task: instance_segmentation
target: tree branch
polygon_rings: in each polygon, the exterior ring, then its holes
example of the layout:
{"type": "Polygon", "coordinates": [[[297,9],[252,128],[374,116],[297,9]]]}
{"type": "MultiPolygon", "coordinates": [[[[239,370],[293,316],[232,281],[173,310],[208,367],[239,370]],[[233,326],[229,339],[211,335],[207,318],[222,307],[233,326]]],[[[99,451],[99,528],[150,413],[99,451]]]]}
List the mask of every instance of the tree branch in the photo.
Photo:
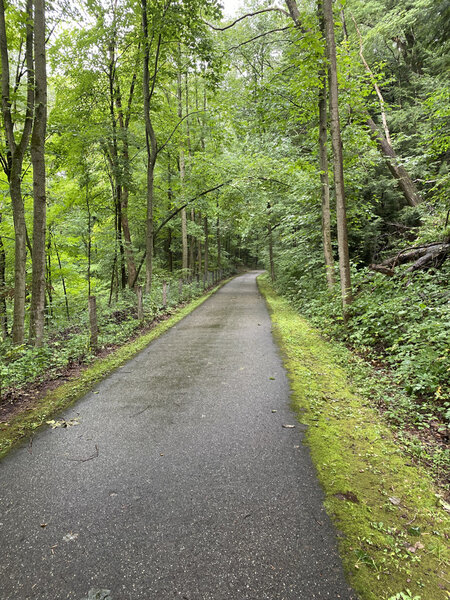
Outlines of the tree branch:
{"type": "Polygon", "coordinates": [[[178,128],[184,120],[193,115],[199,113],[204,112],[206,111],[200,110],[198,111],[194,111],[184,116],[177,124],[167,139],[157,150],[157,154],[158,154],[166,147],[178,128]]]}
{"type": "Polygon", "coordinates": [[[275,32],[284,31],[290,28],[290,26],[285,26],[287,27],[273,29],[258,35],[235,46],[229,48],[222,54],[225,54],[233,50],[237,49],[258,39],[267,35],[275,32]]]}
{"type": "Polygon", "coordinates": [[[158,36],[158,40],[156,53],[154,67],[154,72],[152,80],[152,84],[149,96],[149,102],[150,104],[154,91],[156,82],[156,78],[158,69],[158,65],[160,50],[162,37],[161,34],[158,36]]]}
{"type": "Polygon", "coordinates": [[[217,27],[205,21],[202,21],[212,29],[216,31],[224,31],[232,27],[245,18],[254,16],[263,13],[275,11],[280,12],[289,17],[289,13],[283,9],[278,7],[272,7],[264,9],[252,13],[248,13],[242,16],[237,19],[232,23],[224,27],[217,27]]]}
{"type": "Polygon", "coordinates": [[[374,74],[366,60],[363,53],[363,39],[353,14],[351,16],[357,32],[359,37],[359,53],[361,60],[364,64],[365,68],[368,73],[379,99],[383,127],[386,139],[389,144],[393,146],[390,135],[389,127],[388,127],[385,108],[385,102],[382,94],[380,89],[378,85],[374,74]]]}
{"type": "MultiPolygon", "coordinates": [[[[193,198],[192,198],[168,215],[159,225],[154,232],[154,236],[156,239],[156,236],[162,228],[184,208],[191,203],[200,198],[214,191],[219,189],[232,182],[232,180],[228,180],[220,184],[201,193],[193,198]]],[[[132,283],[131,288],[134,288],[135,285],[140,273],[140,271],[145,261],[146,257],[147,251],[145,250],[137,270],[136,275],[132,283]]]]}

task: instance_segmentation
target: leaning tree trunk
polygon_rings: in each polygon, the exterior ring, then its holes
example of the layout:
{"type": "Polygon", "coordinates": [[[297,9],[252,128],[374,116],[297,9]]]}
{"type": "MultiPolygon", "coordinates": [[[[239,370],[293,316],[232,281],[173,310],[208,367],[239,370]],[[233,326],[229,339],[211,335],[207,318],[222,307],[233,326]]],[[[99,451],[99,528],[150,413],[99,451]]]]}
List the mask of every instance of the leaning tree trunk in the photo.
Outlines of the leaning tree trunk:
{"type": "Polygon", "coordinates": [[[399,163],[398,158],[392,146],[384,136],[380,132],[374,121],[369,117],[367,120],[367,124],[370,130],[372,137],[377,144],[379,148],[386,158],[386,163],[392,175],[396,179],[406,201],[409,206],[417,206],[422,200],[422,199],[415,185],[406,169],[399,163]]]}
{"type": "Polygon", "coordinates": [[[332,0],[323,0],[323,12],[326,48],[329,65],[329,89],[330,123],[333,153],[334,179],[336,204],[340,279],[344,318],[348,317],[346,308],[352,303],[352,289],[351,284],[347,225],[344,180],[342,143],[340,126],[338,96],[337,64],[332,0]]]}
{"type": "Polygon", "coordinates": [[[37,348],[42,345],[44,334],[45,302],[46,236],[46,177],[45,154],[45,141],[47,118],[47,82],[45,44],[46,39],[45,30],[45,0],[35,0],[34,39],[35,63],[35,110],[34,123],[31,140],[31,157],[33,168],[33,195],[34,199],[33,222],[32,286],[32,292],[30,322],[30,339],[37,348]]]}

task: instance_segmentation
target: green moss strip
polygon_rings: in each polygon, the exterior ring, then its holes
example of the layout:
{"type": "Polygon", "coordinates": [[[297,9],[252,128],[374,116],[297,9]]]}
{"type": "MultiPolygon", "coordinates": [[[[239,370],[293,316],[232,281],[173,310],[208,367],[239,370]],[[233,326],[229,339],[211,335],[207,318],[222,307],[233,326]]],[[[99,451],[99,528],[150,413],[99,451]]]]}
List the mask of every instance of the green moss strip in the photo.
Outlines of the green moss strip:
{"type": "Polygon", "coordinates": [[[393,598],[429,600],[450,599],[448,538],[450,520],[435,492],[432,481],[425,470],[412,464],[394,438],[393,432],[367,399],[351,391],[352,382],[344,364],[356,360],[346,348],[326,342],[286,301],[275,293],[265,276],[258,282],[270,310],[275,334],[282,350],[292,389],[292,402],[300,421],[308,425],[306,440],[326,496],[325,506],[340,532],[339,541],[341,554],[349,581],[363,600],[385,600],[393,598]]]}
{"type": "Polygon", "coordinates": [[[76,378],[65,383],[50,392],[44,397],[30,410],[20,413],[7,423],[0,423],[0,459],[12,448],[32,433],[58,412],[66,408],[88,392],[93,386],[145,348],[152,341],[158,337],[198,307],[228,281],[226,280],[204,295],[176,311],[170,318],[157,324],[153,329],[134,340],[125,344],[106,357],[97,359],[76,378]]]}

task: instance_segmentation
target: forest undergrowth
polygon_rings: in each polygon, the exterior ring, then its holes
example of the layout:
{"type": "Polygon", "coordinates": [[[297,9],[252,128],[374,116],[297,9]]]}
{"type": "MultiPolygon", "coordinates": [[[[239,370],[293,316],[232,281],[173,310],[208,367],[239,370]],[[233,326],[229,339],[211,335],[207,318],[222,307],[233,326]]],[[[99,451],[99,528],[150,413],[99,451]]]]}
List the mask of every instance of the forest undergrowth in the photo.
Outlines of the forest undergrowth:
{"type": "Polygon", "coordinates": [[[403,271],[392,278],[365,268],[354,269],[352,275],[356,292],[347,323],[343,322],[338,292],[333,294],[316,284],[310,271],[295,275],[291,269],[281,270],[275,287],[291,301],[294,307],[328,338],[344,344],[372,368],[371,377],[352,359],[347,366],[360,390],[371,404],[379,410],[394,429],[397,438],[417,462],[428,467],[448,495],[449,491],[450,451],[450,346],[448,333],[450,329],[450,298],[448,288],[450,277],[450,264],[447,260],[439,269],[415,272],[406,278],[403,271]]]}
{"type": "Polygon", "coordinates": [[[404,437],[399,444],[399,431],[379,413],[373,394],[388,397],[392,403],[400,401],[400,390],[392,394],[390,382],[342,344],[328,341],[302,317],[289,302],[274,291],[267,278],[259,278],[260,289],[267,301],[276,335],[291,382],[293,406],[301,422],[308,425],[306,440],[326,495],[325,506],[338,527],[340,550],[349,580],[363,600],[393,600],[401,599],[432,600],[447,599],[450,589],[446,574],[449,564],[448,541],[450,520],[448,514],[449,508],[425,464],[418,458],[405,451],[404,437]]]}

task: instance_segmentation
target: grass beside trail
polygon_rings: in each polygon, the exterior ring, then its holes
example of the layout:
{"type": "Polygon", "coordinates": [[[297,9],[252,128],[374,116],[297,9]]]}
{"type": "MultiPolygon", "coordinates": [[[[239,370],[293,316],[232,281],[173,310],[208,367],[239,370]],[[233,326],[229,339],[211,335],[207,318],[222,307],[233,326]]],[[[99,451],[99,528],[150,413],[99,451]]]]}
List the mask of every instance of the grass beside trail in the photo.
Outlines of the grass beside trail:
{"type": "Polygon", "coordinates": [[[179,309],[168,319],[159,323],[148,332],[125,344],[104,358],[98,358],[81,372],[80,376],[70,380],[48,393],[33,406],[18,414],[6,423],[0,423],[0,459],[13,447],[19,442],[26,438],[58,412],[66,408],[88,392],[92,387],[117,368],[125,363],[142,350],[153,340],[158,337],[190,313],[230,280],[226,280],[201,297],[194,300],[187,305],[179,309]]]}
{"type": "Polygon", "coordinates": [[[425,470],[411,463],[410,459],[396,442],[392,431],[377,411],[370,406],[370,400],[352,391],[352,382],[346,365],[351,364],[351,371],[366,369],[367,377],[373,376],[367,365],[342,346],[325,341],[291,306],[287,301],[276,294],[264,276],[257,281],[270,309],[274,332],[284,355],[284,360],[291,382],[293,407],[297,411],[299,420],[309,426],[306,439],[326,496],[325,504],[339,531],[339,545],[346,572],[350,582],[362,600],[442,600],[450,600],[448,543],[450,519],[434,489],[432,481],[425,470]]]}

